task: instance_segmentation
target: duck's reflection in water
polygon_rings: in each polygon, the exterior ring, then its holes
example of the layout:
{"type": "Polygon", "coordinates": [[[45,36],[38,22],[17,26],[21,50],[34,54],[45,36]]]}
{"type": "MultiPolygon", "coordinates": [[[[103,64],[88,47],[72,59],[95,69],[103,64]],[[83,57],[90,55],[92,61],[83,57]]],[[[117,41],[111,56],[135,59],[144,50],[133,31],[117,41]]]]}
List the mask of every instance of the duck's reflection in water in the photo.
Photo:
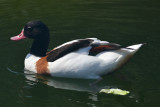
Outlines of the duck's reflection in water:
{"type": "Polygon", "coordinates": [[[49,86],[51,86],[55,88],[70,90],[80,91],[91,92],[100,92],[98,91],[106,86],[100,86],[97,84],[101,81],[97,80],[92,80],[82,79],[78,79],[62,78],[51,77],[49,76],[39,75],[29,71],[26,70],[24,71],[26,79],[32,82],[28,82],[29,85],[32,85],[37,83],[38,82],[45,84],[49,86]]]}

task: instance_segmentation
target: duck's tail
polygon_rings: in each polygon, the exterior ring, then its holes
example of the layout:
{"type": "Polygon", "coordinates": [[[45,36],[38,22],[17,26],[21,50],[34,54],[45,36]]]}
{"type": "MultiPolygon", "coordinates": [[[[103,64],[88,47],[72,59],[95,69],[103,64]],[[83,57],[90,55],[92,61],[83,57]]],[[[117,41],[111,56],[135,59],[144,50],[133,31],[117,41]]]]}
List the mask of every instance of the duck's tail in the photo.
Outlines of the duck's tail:
{"type": "Polygon", "coordinates": [[[135,54],[142,46],[146,44],[146,43],[142,44],[138,44],[129,46],[125,48],[124,49],[124,50],[128,50],[131,54],[135,54]]]}
{"type": "Polygon", "coordinates": [[[114,50],[110,51],[102,52],[97,55],[96,56],[104,61],[104,64],[102,66],[106,69],[105,71],[100,73],[101,75],[106,74],[110,72],[114,71],[120,68],[131,59],[134,54],[138,51],[143,44],[135,44],[137,45],[132,45],[125,48],[117,49],[119,50],[114,50]],[[106,72],[107,71],[109,72],[106,72]]]}

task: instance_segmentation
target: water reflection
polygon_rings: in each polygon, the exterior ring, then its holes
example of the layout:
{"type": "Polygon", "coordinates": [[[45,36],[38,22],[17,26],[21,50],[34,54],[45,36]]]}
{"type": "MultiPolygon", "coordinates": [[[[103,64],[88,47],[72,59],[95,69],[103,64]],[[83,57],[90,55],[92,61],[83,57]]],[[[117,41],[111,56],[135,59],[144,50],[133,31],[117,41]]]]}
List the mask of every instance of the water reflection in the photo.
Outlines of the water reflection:
{"type": "Polygon", "coordinates": [[[25,71],[25,77],[27,80],[27,84],[32,85],[36,84],[36,82],[39,82],[45,84],[49,86],[51,86],[55,88],[69,90],[79,91],[92,92],[97,92],[103,87],[105,86],[99,86],[98,84],[100,81],[97,82],[97,80],[91,80],[77,79],[61,78],[55,78],[47,76],[35,74],[33,72],[27,71],[25,69],[24,73],[25,71]]]}
{"type": "Polygon", "coordinates": [[[88,105],[91,106],[95,107],[100,104],[100,106],[102,102],[102,105],[104,104],[109,106],[110,102],[114,103],[115,99],[116,101],[118,100],[117,104],[123,105],[125,100],[126,102],[136,105],[141,102],[137,96],[131,93],[129,96],[118,96],[106,94],[100,94],[98,93],[100,89],[105,88],[113,88],[113,86],[108,85],[105,81],[104,83],[105,80],[100,81],[95,84],[93,84],[96,80],[73,79],[63,78],[55,78],[42,75],[39,75],[29,71],[24,70],[24,73],[15,71],[11,68],[7,68],[11,73],[15,74],[16,77],[20,77],[23,78],[22,84],[19,86],[18,91],[18,98],[19,96],[18,103],[21,104],[28,104],[30,107],[30,104],[38,102],[42,102],[35,105],[40,106],[42,105],[40,104],[44,104],[44,106],[51,106],[55,105],[55,102],[59,102],[56,104],[60,105],[64,105],[60,102],[66,102],[70,104],[70,105],[83,103],[88,106],[88,105]],[[30,103],[25,103],[28,102],[30,103]],[[101,103],[97,103],[100,102],[101,102],[101,103]]]}

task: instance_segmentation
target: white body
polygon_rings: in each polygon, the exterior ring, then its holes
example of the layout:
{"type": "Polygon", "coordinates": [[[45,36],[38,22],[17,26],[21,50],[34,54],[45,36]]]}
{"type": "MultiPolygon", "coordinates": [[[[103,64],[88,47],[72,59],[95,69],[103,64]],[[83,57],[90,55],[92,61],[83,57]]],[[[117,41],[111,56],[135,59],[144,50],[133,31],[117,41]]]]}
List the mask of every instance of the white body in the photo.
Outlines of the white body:
{"type": "MultiPolygon", "coordinates": [[[[91,46],[85,47],[87,48],[82,48],[74,52],[72,52],[60,58],[53,62],[48,62],[48,69],[51,75],[57,77],[77,78],[92,79],[96,79],[100,78],[101,75],[106,74],[115,70],[119,68],[120,67],[132,57],[134,53],[136,53],[138,50],[142,45],[143,44],[136,44],[138,45],[133,45],[126,48],[118,49],[120,50],[109,51],[105,51],[100,53],[95,56],[92,56],[88,55],[91,48],[91,46]]],[[[41,57],[37,57],[31,54],[28,54],[25,59],[25,69],[26,69],[30,71],[37,72],[36,69],[36,63],[40,58],[41,57]]],[[[107,42],[98,40],[94,38],[96,40],[92,43],[109,43],[107,42]]],[[[66,44],[68,44],[73,42],[75,41],[70,41],[72,42],[68,42],[58,47],[56,48],[58,48],[66,44]]]]}

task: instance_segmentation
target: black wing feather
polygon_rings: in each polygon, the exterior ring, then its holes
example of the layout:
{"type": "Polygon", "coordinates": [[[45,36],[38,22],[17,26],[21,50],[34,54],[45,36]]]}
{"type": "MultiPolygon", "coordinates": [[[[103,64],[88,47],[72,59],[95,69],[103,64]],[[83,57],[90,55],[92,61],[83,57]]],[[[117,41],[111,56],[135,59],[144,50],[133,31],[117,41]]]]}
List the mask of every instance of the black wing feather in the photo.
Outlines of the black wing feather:
{"type": "Polygon", "coordinates": [[[77,50],[81,48],[89,46],[91,43],[92,42],[94,41],[91,39],[81,39],[76,42],[71,43],[73,44],[68,44],[59,48],[56,49],[52,51],[48,54],[47,59],[48,62],[52,62],[60,58],[69,53],[77,50]]]}

